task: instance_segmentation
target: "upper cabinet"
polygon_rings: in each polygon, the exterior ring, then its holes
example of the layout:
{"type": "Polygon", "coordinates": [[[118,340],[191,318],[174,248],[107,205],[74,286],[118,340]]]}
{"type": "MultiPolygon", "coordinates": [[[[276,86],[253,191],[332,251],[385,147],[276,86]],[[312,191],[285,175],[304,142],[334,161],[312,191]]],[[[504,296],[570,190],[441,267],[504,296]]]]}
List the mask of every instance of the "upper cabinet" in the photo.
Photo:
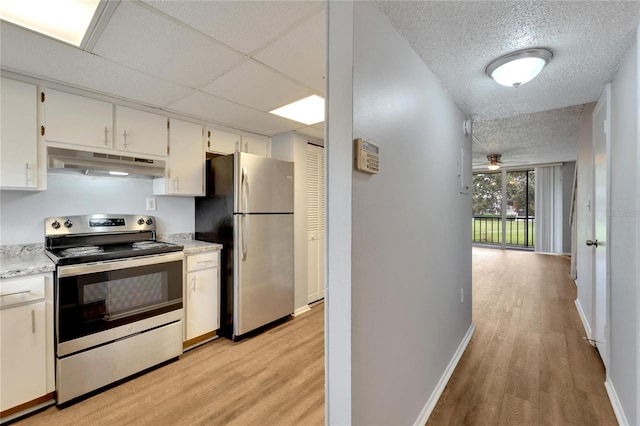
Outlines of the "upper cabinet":
{"type": "Polygon", "coordinates": [[[249,153],[266,157],[269,157],[269,141],[253,138],[243,136],[241,141],[242,143],[242,150],[249,153]]]}
{"type": "Polygon", "coordinates": [[[195,196],[204,195],[204,174],[203,137],[203,126],[175,119],[171,119],[169,129],[169,154],[168,163],[165,173],[165,178],[154,180],[153,189],[155,195],[176,195],[195,196]]]}
{"type": "Polygon", "coordinates": [[[160,156],[166,156],[168,144],[168,131],[167,127],[168,121],[168,117],[116,105],[115,110],[115,118],[116,150],[141,154],[148,154],[160,156]]]}
{"type": "Polygon", "coordinates": [[[266,157],[270,157],[269,146],[269,141],[235,134],[212,128],[207,129],[207,136],[206,151],[219,154],[230,154],[236,151],[246,152],[266,157]]]}
{"type": "Polygon", "coordinates": [[[37,87],[32,84],[2,78],[0,89],[0,123],[0,187],[15,189],[38,189],[38,146],[37,123],[37,87]]]}
{"type": "Polygon", "coordinates": [[[231,133],[212,128],[209,128],[207,132],[207,151],[220,154],[230,154],[236,151],[240,151],[241,136],[231,133]]]}
{"type": "Polygon", "coordinates": [[[54,90],[49,88],[46,93],[45,104],[45,141],[66,143],[89,147],[108,149],[113,149],[113,107],[111,103],[101,101],[54,90]]]}

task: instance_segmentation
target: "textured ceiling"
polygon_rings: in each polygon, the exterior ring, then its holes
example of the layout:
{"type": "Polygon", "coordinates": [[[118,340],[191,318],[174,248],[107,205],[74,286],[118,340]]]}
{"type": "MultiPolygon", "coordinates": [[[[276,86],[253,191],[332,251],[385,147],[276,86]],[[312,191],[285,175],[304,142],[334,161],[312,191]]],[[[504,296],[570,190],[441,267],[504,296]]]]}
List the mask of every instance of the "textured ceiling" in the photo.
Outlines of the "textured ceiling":
{"type": "Polygon", "coordinates": [[[633,41],[640,18],[640,1],[395,1],[379,0],[378,6],[440,80],[460,107],[474,119],[474,162],[486,161],[487,149],[503,155],[503,160],[516,164],[539,163],[575,160],[577,151],[576,139],[581,107],[565,108],[597,101],[606,83],[610,82],[621,60],[633,41]],[[553,51],[554,57],[537,78],[517,89],[500,86],[483,73],[491,61],[507,53],[530,47],[547,47],[553,51]]]}

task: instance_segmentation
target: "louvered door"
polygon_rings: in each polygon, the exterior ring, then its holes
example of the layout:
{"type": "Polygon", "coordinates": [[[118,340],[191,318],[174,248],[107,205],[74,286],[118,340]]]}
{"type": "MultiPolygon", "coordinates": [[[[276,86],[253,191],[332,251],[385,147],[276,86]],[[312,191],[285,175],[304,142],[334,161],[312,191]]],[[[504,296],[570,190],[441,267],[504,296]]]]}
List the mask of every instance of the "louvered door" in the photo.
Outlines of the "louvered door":
{"type": "Polygon", "coordinates": [[[308,303],[314,302],[324,297],[324,254],[325,232],[325,194],[324,171],[324,148],[309,144],[307,146],[307,178],[308,242],[308,303]]]}

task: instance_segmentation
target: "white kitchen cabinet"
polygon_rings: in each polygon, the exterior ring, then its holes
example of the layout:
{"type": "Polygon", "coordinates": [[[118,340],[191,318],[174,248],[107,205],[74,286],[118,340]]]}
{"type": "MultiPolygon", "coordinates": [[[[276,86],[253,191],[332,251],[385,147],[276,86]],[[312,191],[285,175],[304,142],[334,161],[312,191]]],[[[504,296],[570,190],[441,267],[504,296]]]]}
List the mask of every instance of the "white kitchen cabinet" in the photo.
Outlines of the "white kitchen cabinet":
{"type": "Polygon", "coordinates": [[[253,138],[243,136],[241,141],[242,147],[243,152],[249,153],[266,157],[269,157],[269,141],[253,138]]]}
{"type": "Polygon", "coordinates": [[[221,154],[232,154],[233,152],[241,150],[241,136],[231,133],[212,128],[207,129],[207,151],[209,152],[221,154]]]}
{"type": "Polygon", "coordinates": [[[324,167],[324,147],[307,144],[307,226],[308,238],[307,246],[308,304],[324,298],[324,254],[325,232],[325,199],[324,190],[325,186],[324,167]]]}
{"type": "Polygon", "coordinates": [[[0,187],[16,189],[38,189],[38,152],[37,89],[35,85],[5,78],[1,78],[0,91],[0,130],[0,187]]]}
{"type": "Polygon", "coordinates": [[[203,153],[203,129],[200,125],[171,118],[169,128],[169,156],[164,178],[155,179],[153,183],[153,190],[155,195],[174,195],[195,196],[204,195],[204,171],[205,161],[203,153]]]}
{"type": "Polygon", "coordinates": [[[81,147],[113,149],[113,105],[110,103],[54,90],[48,88],[45,99],[45,140],[49,142],[56,142],[77,145],[81,147]]]}
{"type": "Polygon", "coordinates": [[[52,278],[50,274],[0,280],[0,410],[4,411],[29,402],[42,403],[40,399],[48,394],[53,398],[54,383],[53,356],[53,335],[52,278]]]}
{"type": "Polygon", "coordinates": [[[116,150],[140,154],[147,154],[159,156],[167,156],[168,138],[168,117],[117,105],[115,106],[115,122],[116,150]]]}
{"type": "Polygon", "coordinates": [[[219,299],[220,289],[219,250],[189,255],[186,260],[185,298],[185,347],[213,338],[220,325],[220,304],[219,299]]]}

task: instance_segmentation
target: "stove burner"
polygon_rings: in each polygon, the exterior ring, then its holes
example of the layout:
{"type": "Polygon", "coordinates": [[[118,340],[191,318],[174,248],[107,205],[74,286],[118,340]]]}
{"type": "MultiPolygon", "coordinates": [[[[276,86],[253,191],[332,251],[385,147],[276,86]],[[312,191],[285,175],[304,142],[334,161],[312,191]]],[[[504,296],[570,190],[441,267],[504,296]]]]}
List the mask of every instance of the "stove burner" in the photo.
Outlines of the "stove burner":
{"type": "Polygon", "coordinates": [[[96,254],[103,253],[104,249],[98,246],[83,246],[81,247],[76,247],[68,248],[62,251],[61,255],[69,257],[96,254]]]}

